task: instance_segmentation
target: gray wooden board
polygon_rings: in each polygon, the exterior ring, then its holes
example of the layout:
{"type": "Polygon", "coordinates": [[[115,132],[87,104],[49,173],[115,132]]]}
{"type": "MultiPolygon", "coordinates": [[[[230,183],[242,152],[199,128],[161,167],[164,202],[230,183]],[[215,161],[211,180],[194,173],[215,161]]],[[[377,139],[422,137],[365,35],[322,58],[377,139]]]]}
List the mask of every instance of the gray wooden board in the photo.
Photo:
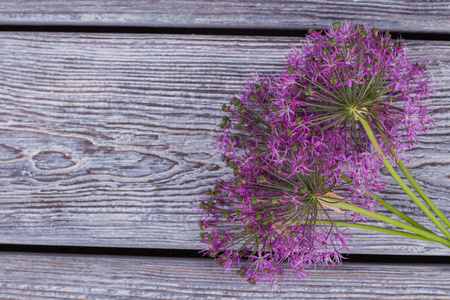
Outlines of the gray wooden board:
{"type": "MultiPolygon", "coordinates": [[[[255,37],[48,33],[13,33],[1,32],[0,50],[0,243],[196,249],[198,245],[197,214],[190,204],[219,178],[228,176],[230,172],[221,162],[211,146],[222,113],[219,109],[241,86],[245,78],[254,72],[267,73],[279,70],[294,38],[255,37]]],[[[449,117],[450,65],[450,42],[410,42],[410,58],[430,60],[429,74],[434,77],[436,93],[426,102],[435,114],[437,126],[424,136],[411,156],[412,172],[446,214],[450,215],[448,192],[450,185],[450,121],[449,117]]],[[[352,229],[354,237],[349,249],[356,253],[449,255],[448,249],[431,243],[352,229]]],[[[420,215],[418,210],[390,184],[384,197],[411,215],[420,215]]]]}
{"type": "Polygon", "coordinates": [[[305,29],[312,26],[317,27],[328,26],[336,20],[351,20],[355,22],[365,23],[385,29],[400,31],[433,32],[450,32],[450,3],[446,1],[397,1],[393,0],[333,1],[240,1],[236,0],[224,1],[193,0],[187,1],[142,1],[138,0],[122,1],[94,0],[75,0],[71,1],[57,0],[40,1],[34,0],[23,1],[9,0],[0,1],[0,24],[63,25],[81,25],[179,27],[197,27],[290,29],[305,29]]]}
{"type": "Polygon", "coordinates": [[[212,260],[202,259],[103,257],[95,256],[51,255],[0,253],[0,299],[179,299],[308,299],[450,299],[450,265],[418,264],[413,265],[346,263],[338,269],[323,269],[309,270],[309,278],[301,282],[296,279],[279,282],[280,292],[273,294],[268,293],[269,287],[261,285],[251,288],[235,274],[225,274],[212,260]]]}

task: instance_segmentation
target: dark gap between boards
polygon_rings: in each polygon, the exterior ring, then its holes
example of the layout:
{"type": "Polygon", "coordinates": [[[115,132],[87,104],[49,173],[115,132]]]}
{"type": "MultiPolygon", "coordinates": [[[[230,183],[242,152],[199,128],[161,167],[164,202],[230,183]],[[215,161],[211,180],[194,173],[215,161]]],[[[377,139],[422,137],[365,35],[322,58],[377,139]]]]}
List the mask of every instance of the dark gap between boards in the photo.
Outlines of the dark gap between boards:
{"type": "MultiPolygon", "coordinates": [[[[197,258],[212,259],[201,254],[199,250],[183,249],[160,249],[138,248],[108,247],[67,246],[39,245],[0,244],[0,252],[44,253],[51,254],[69,254],[119,256],[163,257],[180,258],[197,258]]],[[[427,264],[450,264],[450,256],[433,256],[411,255],[389,255],[367,254],[344,254],[344,262],[361,263],[382,263],[427,264]]]]}
{"type": "MultiPolygon", "coordinates": [[[[253,36],[291,36],[304,37],[308,30],[286,29],[271,29],[249,28],[196,28],[174,27],[158,27],[136,26],[95,26],[59,25],[0,25],[0,31],[27,32],[58,32],[87,33],[117,33],[140,34],[169,34],[198,35],[253,36]]],[[[450,41],[450,33],[416,32],[398,32],[392,31],[391,34],[395,39],[401,36],[405,39],[410,40],[419,40],[450,41]]]]}

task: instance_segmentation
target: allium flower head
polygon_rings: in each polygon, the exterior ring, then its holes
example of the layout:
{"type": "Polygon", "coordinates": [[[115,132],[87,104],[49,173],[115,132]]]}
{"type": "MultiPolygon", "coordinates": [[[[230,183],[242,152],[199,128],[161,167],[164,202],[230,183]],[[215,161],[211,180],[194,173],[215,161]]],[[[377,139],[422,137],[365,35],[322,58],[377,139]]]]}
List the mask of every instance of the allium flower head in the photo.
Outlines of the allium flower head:
{"type": "Polygon", "coordinates": [[[354,25],[348,21],[344,23],[335,23],[328,30],[312,31],[298,47],[294,47],[289,55],[286,70],[280,77],[279,84],[284,90],[284,97],[295,98],[309,115],[309,121],[320,127],[321,132],[331,128],[340,132],[345,150],[349,153],[361,153],[369,148],[369,143],[358,121],[358,117],[366,119],[382,140],[386,140],[399,153],[410,147],[417,139],[417,134],[428,129],[433,121],[421,101],[429,95],[429,79],[424,78],[425,64],[410,62],[407,57],[407,49],[401,40],[394,41],[389,33],[382,33],[377,28],[370,29],[363,25],[354,25]]]}
{"type": "Polygon", "coordinates": [[[239,267],[236,272],[251,284],[255,284],[261,279],[267,281],[274,287],[281,275],[291,275],[301,279],[306,276],[305,267],[318,265],[325,266],[338,266],[341,262],[341,251],[347,251],[345,239],[350,237],[335,226],[326,209],[328,196],[333,194],[330,187],[321,185],[328,180],[317,173],[303,182],[294,178],[288,179],[270,172],[246,169],[237,171],[237,176],[225,181],[219,182],[200,205],[203,217],[199,222],[202,242],[207,243],[206,254],[216,258],[219,265],[227,270],[235,266],[239,267]]]}

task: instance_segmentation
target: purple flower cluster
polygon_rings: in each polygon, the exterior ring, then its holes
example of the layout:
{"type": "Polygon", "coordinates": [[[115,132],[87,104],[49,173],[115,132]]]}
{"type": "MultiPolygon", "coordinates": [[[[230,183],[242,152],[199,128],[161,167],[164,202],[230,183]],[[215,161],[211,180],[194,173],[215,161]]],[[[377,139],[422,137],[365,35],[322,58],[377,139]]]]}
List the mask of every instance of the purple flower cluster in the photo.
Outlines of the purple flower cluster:
{"type": "MultiPolygon", "coordinates": [[[[326,31],[311,31],[299,48],[294,47],[289,55],[286,70],[280,77],[280,85],[296,94],[299,86],[312,93],[302,99],[305,108],[313,110],[312,122],[321,126],[322,130],[328,128],[339,131],[343,140],[348,141],[344,146],[347,154],[356,155],[367,152],[369,142],[363,131],[358,127],[357,117],[362,116],[369,122],[381,141],[386,140],[400,156],[417,141],[417,135],[427,130],[434,123],[421,101],[429,96],[430,79],[424,76],[425,65],[408,61],[406,47],[401,40],[394,41],[389,33],[383,33],[375,28],[370,30],[363,25],[355,25],[347,22],[342,24],[336,23],[326,31]]],[[[341,143],[330,147],[337,148],[342,147],[341,143]]]]}
{"type": "MultiPolygon", "coordinates": [[[[225,111],[216,144],[222,153],[222,159],[235,173],[231,178],[218,182],[199,204],[203,216],[199,222],[202,240],[206,245],[204,252],[215,258],[220,266],[228,270],[234,266],[239,266],[237,273],[253,285],[263,278],[274,285],[283,273],[302,279],[306,274],[304,268],[317,265],[338,266],[342,259],[341,252],[348,251],[346,244],[349,235],[334,224],[330,211],[341,212],[332,202],[344,201],[373,211],[375,203],[369,195],[384,188],[380,173],[381,161],[357,120],[360,116],[369,122],[379,140],[388,142],[400,156],[416,139],[417,133],[426,130],[432,122],[421,102],[428,94],[428,81],[423,79],[424,67],[407,61],[405,48],[401,41],[392,41],[390,36],[375,29],[368,31],[366,26],[335,23],[329,30],[311,31],[299,47],[294,47],[288,56],[286,68],[279,75],[263,76],[256,75],[247,81],[243,90],[221,108],[225,111]]],[[[353,222],[364,218],[353,212],[353,222]]]]}

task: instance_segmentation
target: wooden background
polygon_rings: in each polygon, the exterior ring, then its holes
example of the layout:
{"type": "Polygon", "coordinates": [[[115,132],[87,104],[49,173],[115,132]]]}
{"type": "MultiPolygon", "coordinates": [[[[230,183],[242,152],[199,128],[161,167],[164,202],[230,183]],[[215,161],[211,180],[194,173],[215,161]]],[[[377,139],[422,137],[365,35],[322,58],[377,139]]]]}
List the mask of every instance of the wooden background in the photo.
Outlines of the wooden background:
{"type": "MultiPolygon", "coordinates": [[[[433,78],[435,94],[426,101],[436,118],[436,127],[427,133],[410,155],[410,170],[446,215],[450,215],[448,196],[450,184],[450,4],[446,1],[343,1],[337,4],[330,1],[74,1],[1,1],[0,6],[0,25],[27,25],[26,30],[0,31],[0,244],[142,248],[155,249],[198,249],[197,216],[190,204],[219,178],[230,174],[214,153],[211,144],[221,117],[220,107],[240,88],[244,79],[256,70],[261,73],[278,72],[289,49],[289,44],[297,42],[301,37],[283,36],[283,30],[304,30],[310,27],[329,26],[332,22],[346,19],[371,25],[387,30],[424,36],[428,33],[440,40],[407,40],[411,58],[426,60],[430,65],[428,72],[433,78]],[[85,26],[148,27],[147,33],[87,33],[69,29],[65,32],[50,32],[34,27],[44,25],[85,26]],[[188,29],[203,30],[203,34],[176,34],[177,28],[184,32],[188,29]],[[171,28],[170,33],[151,33],[162,28],[171,28]],[[207,28],[221,28],[221,34],[212,34],[207,28]],[[274,29],[278,36],[260,35],[274,29]],[[253,34],[239,35],[240,29],[253,34]]],[[[2,252],[0,256],[0,299],[112,299],[271,298],[264,287],[258,286],[250,291],[236,276],[224,274],[210,259],[65,255],[2,252]]],[[[312,270],[309,279],[284,283],[279,298],[292,299],[450,299],[450,264],[367,264],[349,263],[339,270],[312,270]]],[[[351,251],[356,254],[429,255],[450,257],[449,249],[431,243],[352,229],[351,251]]],[[[410,205],[391,183],[383,196],[399,208],[425,222],[418,209],[410,205]]]]}

